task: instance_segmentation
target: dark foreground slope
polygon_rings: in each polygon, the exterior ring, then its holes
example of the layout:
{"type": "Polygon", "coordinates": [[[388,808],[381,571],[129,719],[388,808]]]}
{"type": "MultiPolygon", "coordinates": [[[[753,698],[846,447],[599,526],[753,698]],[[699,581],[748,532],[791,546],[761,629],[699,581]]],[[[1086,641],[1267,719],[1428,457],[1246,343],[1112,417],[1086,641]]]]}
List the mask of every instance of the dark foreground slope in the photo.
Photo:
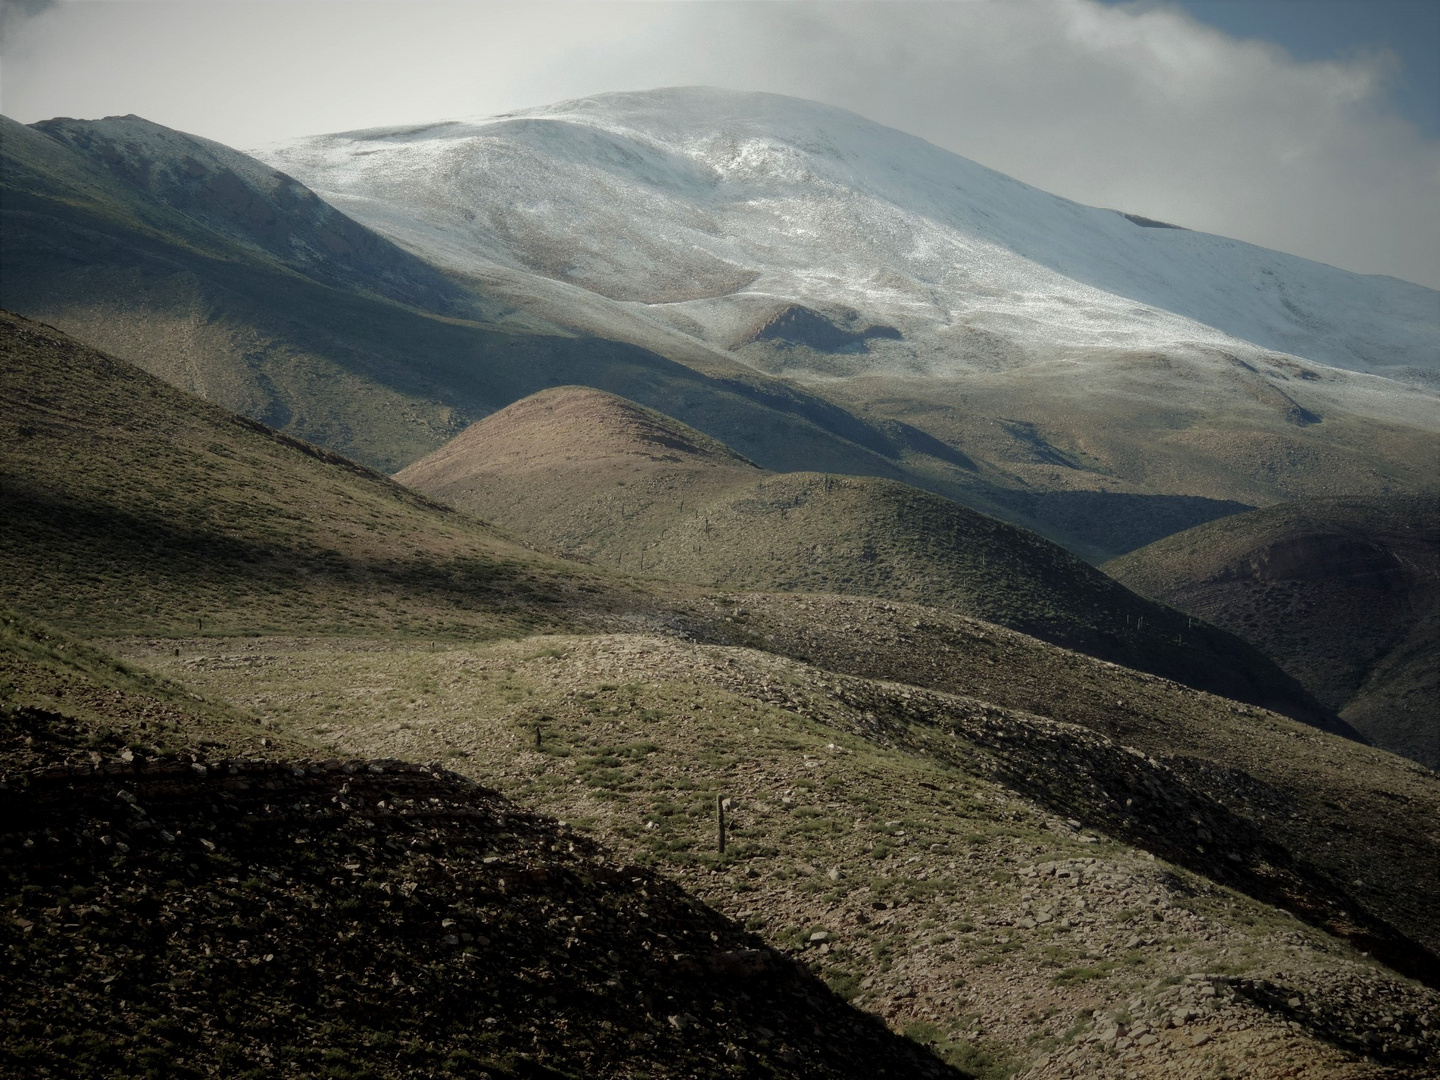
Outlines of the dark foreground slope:
{"type": "Polygon", "coordinates": [[[0,716],[0,1050],[0,1075],[606,1077],[724,1075],[886,1076],[956,1075],[916,1044],[848,1006],[813,975],[654,872],[619,862],[594,841],[442,769],[393,762],[223,756],[255,738],[173,701],[173,684],[149,689],[121,665],[27,620],[8,616],[0,660],[8,685],[0,716]],[[208,751],[116,743],[116,730],[138,716],[147,724],[207,731],[208,751]],[[36,665],[67,685],[50,703],[63,709],[76,692],[104,697],[75,715],[36,705],[36,665]],[[22,692],[7,680],[29,674],[22,692]]]}
{"type": "Polygon", "coordinates": [[[1263,651],[1376,744],[1440,769],[1440,502],[1433,497],[1390,497],[1317,500],[1283,504],[1214,522],[1165,539],[1109,563],[1104,568],[1131,588],[1231,630],[1263,651]]]}
{"type": "Polygon", "coordinates": [[[733,450],[668,416],[588,387],[563,387],[535,394],[473,425],[447,445],[395,476],[415,490],[550,546],[611,566],[670,580],[736,589],[851,594],[914,602],[978,617],[1092,655],[1285,713],[1334,732],[1355,736],[1270,661],[1232,635],[1130,592],[1050,540],[927,491],[884,478],[762,471],[733,450]]]}

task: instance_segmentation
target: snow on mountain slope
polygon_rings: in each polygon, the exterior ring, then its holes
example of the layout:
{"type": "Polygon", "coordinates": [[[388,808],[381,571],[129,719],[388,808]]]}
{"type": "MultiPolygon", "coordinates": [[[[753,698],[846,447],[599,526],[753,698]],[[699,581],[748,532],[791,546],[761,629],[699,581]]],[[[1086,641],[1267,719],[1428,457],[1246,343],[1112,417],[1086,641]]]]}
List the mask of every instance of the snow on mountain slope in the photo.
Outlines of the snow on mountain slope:
{"type": "Polygon", "coordinates": [[[550,279],[608,298],[616,320],[643,319],[729,349],[794,326],[821,327],[820,349],[863,355],[863,368],[946,374],[971,366],[976,341],[1002,341],[1010,361],[1082,359],[1096,349],[1286,353],[1322,364],[1427,383],[1440,382],[1440,293],[1396,279],[1359,275],[1233,240],[1153,223],[1049,195],[908,135],[831,107],[774,95],[682,88],[599,96],[503,117],[312,137],[255,153],[299,179],[358,220],[442,266],[499,280],[550,279]]]}

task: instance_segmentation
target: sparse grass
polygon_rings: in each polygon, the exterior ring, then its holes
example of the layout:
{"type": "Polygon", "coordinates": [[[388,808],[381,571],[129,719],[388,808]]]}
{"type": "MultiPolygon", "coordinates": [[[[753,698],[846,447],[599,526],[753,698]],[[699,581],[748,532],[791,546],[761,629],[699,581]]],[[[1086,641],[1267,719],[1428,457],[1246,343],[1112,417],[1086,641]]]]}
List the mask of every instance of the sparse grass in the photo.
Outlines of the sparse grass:
{"type": "Polygon", "coordinates": [[[1144,860],[1121,844],[1080,845],[1060,823],[982,778],[924,750],[924,726],[888,733],[900,744],[886,749],[857,734],[851,719],[876,703],[818,699],[816,682],[834,679],[769,659],[624,636],[605,639],[550,639],[544,649],[526,641],[440,649],[336,643],[324,651],[269,639],[254,644],[269,661],[249,667],[206,666],[205,685],[216,696],[238,694],[262,709],[303,689],[311,712],[345,704],[346,721],[325,736],[337,752],[426,758],[457,747],[469,752],[451,766],[608,839],[625,857],[663,872],[802,958],[838,992],[887,1013],[899,1027],[913,1020],[939,1024],[947,1041],[978,1007],[985,1038],[951,1040],[945,1053],[962,1068],[1007,1070],[1065,1036],[1068,1003],[1079,990],[1114,1002],[1178,973],[1289,955],[1267,921],[1240,918],[1258,907],[1180,870],[1144,860]],[[894,970],[927,984],[965,989],[924,1002],[940,1019],[916,1015],[921,1003],[862,984],[894,970]],[[422,722],[390,720],[390,701],[414,698],[412,688],[428,683],[440,690],[424,700],[422,722]],[[1019,984],[1032,996],[1035,1018],[1025,1019],[1000,1006],[1000,990],[1019,984]],[[765,681],[813,703],[801,712],[767,703],[759,690],[765,681]],[[715,853],[715,795],[730,797],[726,856],[715,853]],[[1183,944],[1202,922],[1225,927],[1223,941],[1199,951],[1183,944]],[[1027,930],[1012,927],[1027,902],[1055,911],[1053,922],[1027,930]],[[1136,933],[1155,935],[1157,946],[1126,950],[1136,933]],[[1170,899],[1162,910],[1138,900],[1159,890],[1170,899]],[[831,934],[824,952],[809,938],[817,929],[831,934]],[[543,727],[542,749],[534,750],[535,724],[543,727]],[[1081,886],[1055,873],[1084,873],[1081,886]],[[545,654],[563,648],[564,665],[545,654]]]}

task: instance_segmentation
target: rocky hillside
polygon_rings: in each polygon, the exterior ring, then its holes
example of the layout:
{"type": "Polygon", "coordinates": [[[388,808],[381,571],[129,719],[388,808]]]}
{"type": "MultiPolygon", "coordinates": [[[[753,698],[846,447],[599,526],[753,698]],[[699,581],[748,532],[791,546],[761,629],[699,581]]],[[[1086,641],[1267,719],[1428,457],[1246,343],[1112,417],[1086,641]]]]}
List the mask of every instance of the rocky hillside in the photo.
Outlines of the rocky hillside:
{"type": "Polygon", "coordinates": [[[541,392],[479,422],[440,450],[395,475],[415,490],[552,548],[583,556],[594,563],[669,580],[738,589],[851,594],[922,603],[999,623],[1060,645],[1282,711],[1349,735],[1266,659],[1228,634],[1164,606],[1143,600],[1049,540],[931,493],[886,479],[809,473],[779,474],[760,470],[724,446],[669,417],[589,387],[567,387],[541,392]]]}
{"type": "Polygon", "coordinates": [[[805,969],[651,870],[621,862],[593,840],[443,769],[392,762],[223,757],[228,729],[152,687],[149,695],[114,660],[91,672],[99,653],[10,615],[0,665],[9,684],[0,708],[0,905],[0,1076],[203,1075],[243,1070],[276,1077],[324,1075],[518,1077],[725,1075],[736,1067],[768,1075],[867,1076],[959,1075],[873,1017],[851,1008],[805,969]],[[200,753],[115,742],[116,731],[143,701],[141,727],[165,728],[177,718],[208,733],[200,753]],[[111,697],[77,716],[30,704],[47,691],[56,706],[69,696],[34,682],[38,667],[71,690],[111,697]],[[42,662],[34,653],[42,640],[52,651],[42,662]]]}
{"type": "MultiPolygon", "coordinates": [[[[648,635],[552,637],[435,650],[373,641],[306,643],[279,639],[179,642],[181,653],[137,646],[129,656],[252,709],[276,729],[316,740],[334,755],[441,757],[450,768],[604,838],[624,857],[651,866],[803,963],[854,1004],[935,1047],[965,1072],[997,1079],[1025,1066],[1032,1077],[1198,1077],[1243,1067],[1256,1077],[1425,1076],[1440,997],[1374,962],[1382,956],[1434,985],[1434,948],[1409,937],[1401,923],[1433,939],[1435,842],[1426,823],[1440,807],[1433,775],[1402,760],[1101,663],[1058,684],[1050,717],[993,702],[993,695],[1041,665],[1004,663],[1015,643],[994,640],[991,628],[964,666],[988,669],[992,697],[971,697],[851,676],[744,648],[704,646],[648,635]],[[1087,692],[1096,707],[1124,700],[1127,722],[1108,734],[1058,706],[1087,692]],[[717,799],[726,801],[726,851],[717,854],[717,799]]],[[[839,624],[858,620],[854,605],[811,613],[839,624]]]]}
{"type": "MultiPolygon", "coordinates": [[[[1434,1049],[1440,865],[1435,774],[1352,741],[947,610],[863,596],[726,592],[548,556],[349,461],[229,415],[33,323],[9,321],[4,452],[6,597],[24,613],[5,620],[0,659],[7,834],[5,956],[22,1007],[0,1009],[8,1047],[51,1070],[158,1068],[131,1032],[202,1072],[249,1053],[313,1070],[584,1075],[670,1069],[668,1052],[692,1075],[728,1075],[732,1048],[779,1077],[854,1063],[916,1075],[916,1046],[970,1076],[1206,1077],[1245,1066],[1259,1078],[1423,1075],[1434,1049]],[[223,978],[254,989],[267,1043],[231,1026],[223,978]],[[303,954],[324,977],[274,963],[303,954]],[[33,621],[60,618],[88,644],[33,621]],[[425,1035],[408,1043],[390,1015],[425,1035]]],[[[673,447],[663,427],[644,427],[653,450],[748,468],[692,435],[673,447]]]]}
{"type": "Polygon", "coordinates": [[[1300,502],[1267,508],[1177,534],[1106,565],[1105,569],[1133,589],[1230,630],[1263,651],[1375,743],[1440,769],[1440,688],[1434,659],[1440,646],[1440,502],[1433,498],[1373,497],[1300,502]]]}

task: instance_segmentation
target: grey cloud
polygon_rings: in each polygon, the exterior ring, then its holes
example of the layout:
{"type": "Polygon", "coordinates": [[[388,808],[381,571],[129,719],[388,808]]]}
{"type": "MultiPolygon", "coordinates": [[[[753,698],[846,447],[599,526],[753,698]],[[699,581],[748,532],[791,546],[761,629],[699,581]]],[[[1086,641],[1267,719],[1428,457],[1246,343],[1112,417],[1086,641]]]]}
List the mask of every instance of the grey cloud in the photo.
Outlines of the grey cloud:
{"type": "Polygon", "coordinates": [[[24,25],[47,11],[58,7],[58,0],[0,0],[0,48],[8,52],[13,48],[17,34],[24,25]]]}

